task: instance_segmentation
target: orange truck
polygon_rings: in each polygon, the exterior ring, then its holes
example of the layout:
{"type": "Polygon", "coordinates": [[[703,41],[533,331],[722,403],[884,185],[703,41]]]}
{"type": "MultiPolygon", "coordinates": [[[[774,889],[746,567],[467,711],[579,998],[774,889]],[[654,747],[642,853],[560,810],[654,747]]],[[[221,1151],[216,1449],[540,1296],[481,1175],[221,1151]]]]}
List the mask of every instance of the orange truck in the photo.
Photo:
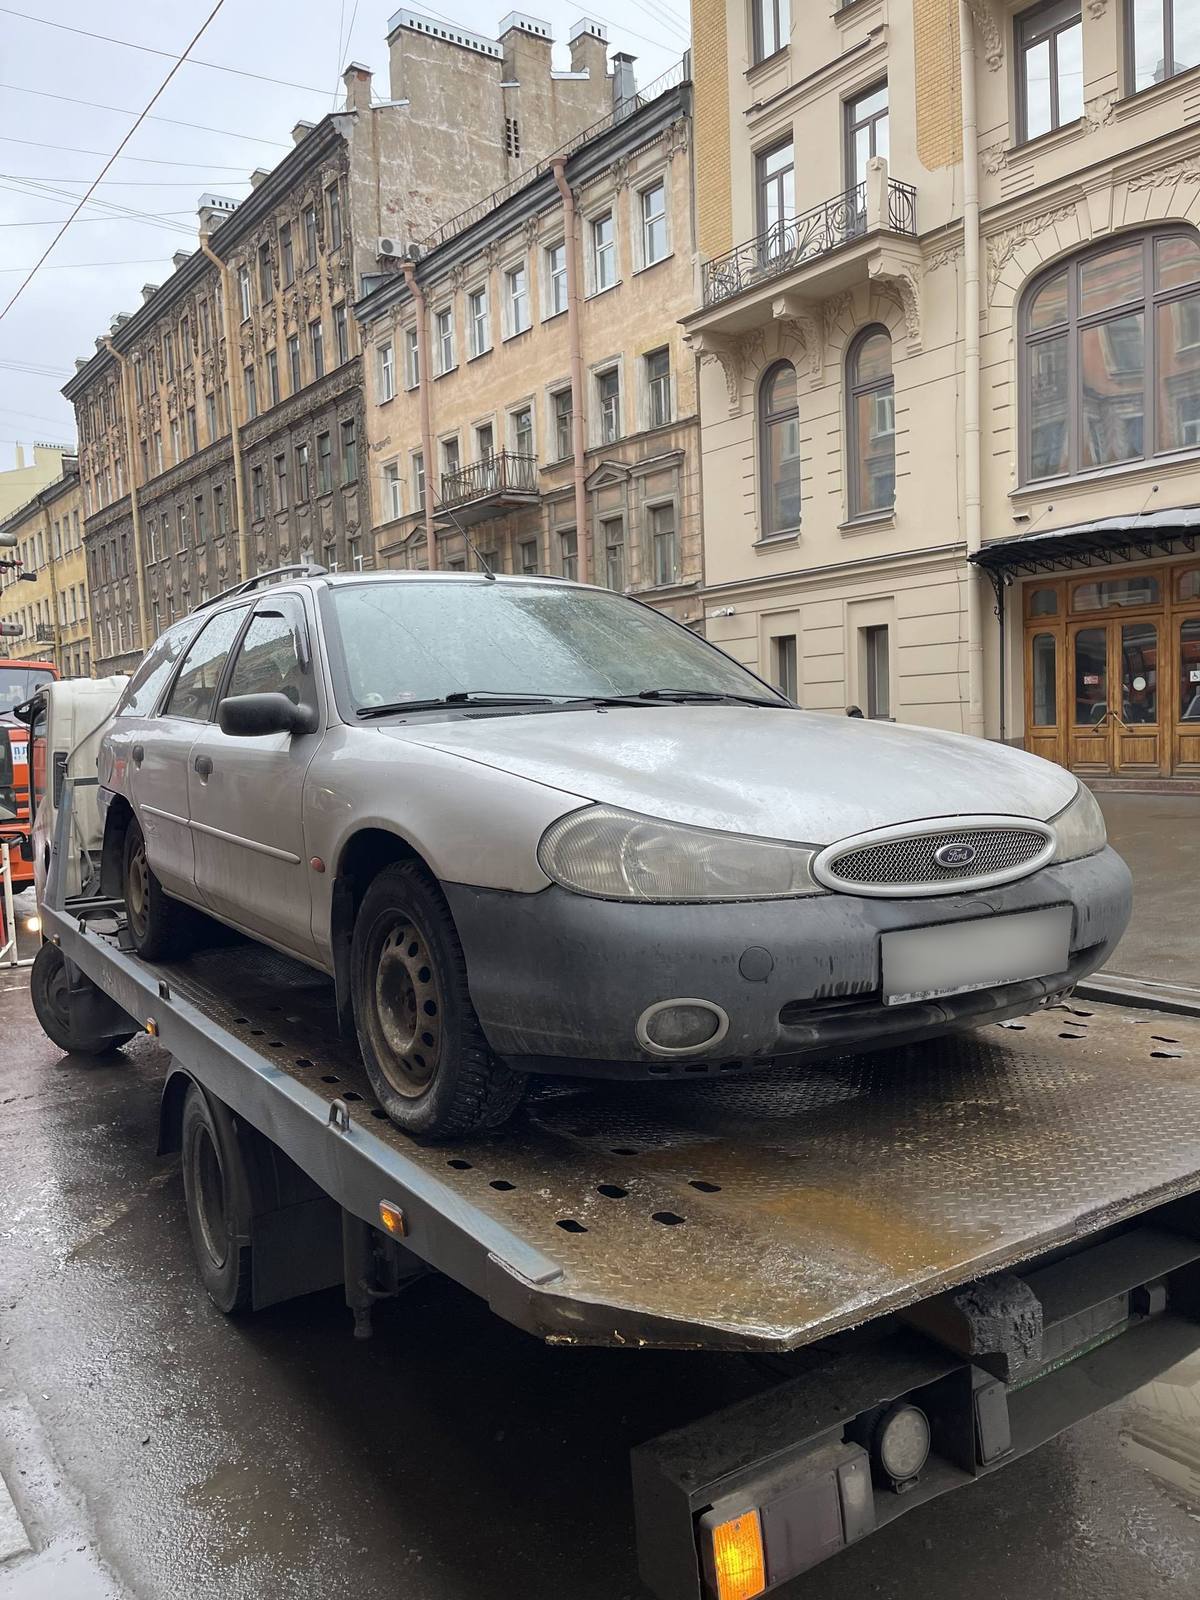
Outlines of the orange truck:
{"type": "Polygon", "coordinates": [[[0,806],[0,836],[10,840],[10,859],[14,891],[19,891],[34,881],[33,865],[22,858],[16,842],[29,832],[31,825],[28,759],[28,728],[14,716],[15,708],[27,701],[41,685],[60,676],[53,663],[42,661],[22,661],[0,658],[0,723],[10,748],[12,771],[11,780],[15,796],[15,820],[8,817],[8,807],[0,806]]]}

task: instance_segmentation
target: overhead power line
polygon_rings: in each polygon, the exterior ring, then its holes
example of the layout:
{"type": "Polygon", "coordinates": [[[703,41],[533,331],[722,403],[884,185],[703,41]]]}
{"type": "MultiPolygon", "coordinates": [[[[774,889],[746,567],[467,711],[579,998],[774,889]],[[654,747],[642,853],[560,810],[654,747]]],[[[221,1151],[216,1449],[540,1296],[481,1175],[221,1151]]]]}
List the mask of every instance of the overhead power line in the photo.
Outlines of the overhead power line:
{"type": "MultiPolygon", "coordinates": [[[[0,6],[0,14],[5,14],[72,34],[173,60],[177,59],[174,52],[111,36],[94,32],[0,6]]],[[[320,95],[327,92],[319,88],[196,58],[191,58],[189,64],[225,73],[320,95]]],[[[189,59],[186,55],[179,61],[189,59]]]]}
{"type": "MultiPolygon", "coordinates": [[[[245,165],[204,163],[158,158],[151,158],[123,155],[116,159],[141,164],[151,164],[194,169],[210,172],[222,171],[245,172],[245,165]]],[[[0,135],[0,142],[7,142],[64,153],[76,153],[105,156],[108,152],[88,148],[67,146],[0,135]]]]}
{"type": "MultiPolygon", "coordinates": [[[[135,180],[105,179],[95,187],[181,187],[199,191],[206,187],[200,179],[194,178],[186,180],[135,180]]],[[[90,179],[70,176],[43,176],[39,174],[16,174],[0,173],[0,178],[18,182],[40,181],[49,184],[88,184],[90,179]]],[[[228,185],[249,184],[249,178],[239,179],[223,178],[215,181],[228,185]]]]}
{"type": "MultiPolygon", "coordinates": [[[[157,115],[146,115],[145,120],[217,134],[285,149],[292,148],[290,142],[218,127],[157,115]]],[[[134,117],[140,114],[128,108],[113,107],[107,104],[58,94],[22,86],[0,83],[0,89],[58,101],[63,103],[107,111],[116,114],[134,117]]],[[[127,156],[121,159],[135,159],[127,156]]]]}
{"type": "MultiPolygon", "coordinates": [[[[44,265],[42,271],[65,270],[97,270],[107,268],[135,266],[158,266],[162,261],[161,257],[57,264],[44,265]]],[[[0,273],[24,272],[30,270],[27,266],[0,268],[0,273]]],[[[95,218],[79,220],[104,220],[95,218]]]]}
{"type": "Polygon", "coordinates": [[[91,196],[125,145],[133,136],[153,105],[160,97],[186,60],[191,51],[223,6],[224,0],[216,0],[216,3],[181,55],[177,57],[160,85],[97,176],[86,194],[80,198],[72,211],[33,267],[0,312],[0,322],[2,322],[34,277],[38,269],[51,253],[91,196]]]}
{"type": "MultiPolygon", "coordinates": [[[[105,220],[137,220],[154,224],[172,231],[192,233],[192,229],[169,220],[170,216],[195,216],[195,211],[148,212],[113,201],[83,196],[82,203],[105,214],[105,220]]],[[[0,189],[30,197],[72,202],[80,201],[80,197],[73,191],[34,180],[24,180],[19,184],[7,183],[0,179],[0,189]]],[[[82,221],[98,219],[79,218],[82,221]]]]}
{"type": "MultiPolygon", "coordinates": [[[[27,220],[13,222],[0,222],[0,229],[58,226],[59,218],[27,220]]],[[[75,219],[77,224],[101,222],[118,222],[124,220],[136,221],[143,220],[152,221],[158,218],[144,218],[134,215],[127,218],[107,214],[94,216],[82,216],[75,219]]],[[[172,216],[195,216],[194,209],[158,214],[164,220],[172,216]]],[[[178,224],[178,230],[190,234],[193,230],[178,224]]],[[[11,189],[7,192],[25,192],[11,189]]]]}

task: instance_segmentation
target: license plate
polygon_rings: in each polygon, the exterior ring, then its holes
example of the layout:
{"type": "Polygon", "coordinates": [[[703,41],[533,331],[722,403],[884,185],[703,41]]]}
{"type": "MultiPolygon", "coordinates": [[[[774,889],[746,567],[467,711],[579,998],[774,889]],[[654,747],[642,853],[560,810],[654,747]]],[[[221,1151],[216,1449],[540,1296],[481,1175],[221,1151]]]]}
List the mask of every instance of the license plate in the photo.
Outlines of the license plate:
{"type": "Polygon", "coordinates": [[[1069,905],[1036,911],[997,916],[884,933],[881,937],[882,992],[885,1005],[897,1005],[977,990],[1064,972],[1069,964],[1073,915],[1069,905]]]}

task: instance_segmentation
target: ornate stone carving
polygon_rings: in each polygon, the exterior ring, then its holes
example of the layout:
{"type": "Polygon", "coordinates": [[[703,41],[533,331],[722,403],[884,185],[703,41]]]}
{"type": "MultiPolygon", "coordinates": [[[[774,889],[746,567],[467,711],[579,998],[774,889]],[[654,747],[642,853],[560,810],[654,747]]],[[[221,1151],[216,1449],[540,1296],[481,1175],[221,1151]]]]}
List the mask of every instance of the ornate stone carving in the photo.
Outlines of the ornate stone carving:
{"type": "Polygon", "coordinates": [[[1111,90],[1093,98],[1085,103],[1083,114],[1087,132],[1094,132],[1113,121],[1114,110],[1118,97],[1117,91],[1111,90]]]}
{"type": "Polygon", "coordinates": [[[781,333],[800,345],[803,358],[807,363],[810,377],[815,380],[821,376],[824,363],[824,344],[821,324],[817,317],[811,313],[802,312],[781,319],[779,325],[781,333]]]}
{"type": "Polygon", "coordinates": [[[668,161],[672,163],[677,155],[686,153],[689,147],[689,138],[690,124],[688,119],[681,118],[673,122],[667,132],[666,149],[668,161]]]}
{"type": "Polygon", "coordinates": [[[1005,141],[1001,140],[982,148],[980,152],[980,161],[983,172],[987,175],[994,175],[1008,167],[1008,153],[1005,141]]]}
{"type": "Polygon", "coordinates": [[[627,187],[629,182],[629,159],[625,156],[619,156],[612,163],[609,169],[610,177],[615,189],[619,192],[627,187]]]}
{"type": "Polygon", "coordinates": [[[740,351],[743,376],[750,379],[765,363],[765,337],[763,328],[755,328],[742,337],[740,344],[740,351]]]}
{"type": "Polygon", "coordinates": [[[1026,219],[988,241],[987,252],[987,298],[990,305],[1004,268],[1021,246],[1058,222],[1076,217],[1076,205],[1072,202],[1043,211],[1026,219]]]}
{"type": "Polygon", "coordinates": [[[1159,168],[1139,174],[1128,181],[1128,189],[1133,192],[1166,186],[1173,186],[1179,183],[1200,184],[1200,157],[1188,156],[1159,168]]]}
{"type": "Polygon", "coordinates": [[[905,335],[910,351],[919,349],[921,342],[921,282],[916,272],[906,265],[897,264],[874,276],[872,280],[881,295],[899,306],[905,322],[905,335]]]}
{"type": "Polygon", "coordinates": [[[498,266],[501,256],[501,247],[499,241],[493,240],[488,242],[484,249],[484,254],[489,272],[493,270],[498,266]]]}
{"type": "Polygon", "coordinates": [[[720,366],[726,383],[730,415],[737,414],[741,407],[742,371],[742,351],[737,341],[723,336],[700,332],[684,335],[684,343],[698,356],[702,366],[717,362],[720,366]]]}
{"type": "Polygon", "coordinates": [[[925,263],[925,272],[932,272],[938,270],[959,260],[964,255],[964,247],[962,241],[956,241],[946,245],[930,254],[925,263]]]}
{"type": "Polygon", "coordinates": [[[466,265],[459,263],[453,267],[449,275],[449,280],[452,290],[456,293],[460,292],[466,287],[467,274],[466,265]]]}
{"type": "Polygon", "coordinates": [[[966,0],[972,17],[988,68],[993,72],[998,70],[1003,60],[1003,33],[999,22],[993,10],[991,0],[966,0]]]}
{"type": "Polygon", "coordinates": [[[1107,0],[1087,0],[1087,11],[1092,18],[1097,20],[1102,17],[1107,7],[1107,0]]]}
{"type": "Polygon", "coordinates": [[[525,220],[521,228],[522,235],[527,245],[532,246],[537,240],[540,227],[540,216],[534,215],[525,220]]]}
{"type": "Polygon", "coordinates": [[[834,341],[841,319],[852,311],[853,299],[851,291],[845,291],[827,299],[822,304],[822,318],[824,334],[824,343],[826,348],[834,341]]]}

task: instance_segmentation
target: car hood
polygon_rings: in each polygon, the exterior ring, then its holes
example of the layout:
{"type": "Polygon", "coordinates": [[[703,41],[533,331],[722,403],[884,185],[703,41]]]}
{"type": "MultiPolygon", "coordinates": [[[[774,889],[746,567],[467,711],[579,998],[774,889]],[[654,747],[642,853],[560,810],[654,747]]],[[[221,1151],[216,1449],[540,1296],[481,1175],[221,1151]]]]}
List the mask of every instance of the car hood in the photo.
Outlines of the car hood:
{"type": "Polygon", "coordinates": [[[496,768],[583,798],[690,825],[819,845],[870,829],[919,819],[979,813],[1049,819],[1071,801],[1077,781],[1057,765],[998,744],[960,735],[817,713],[744,707],[663,704],[633,708],[456,718],[384,727],[379,732],[496,768]]]}

